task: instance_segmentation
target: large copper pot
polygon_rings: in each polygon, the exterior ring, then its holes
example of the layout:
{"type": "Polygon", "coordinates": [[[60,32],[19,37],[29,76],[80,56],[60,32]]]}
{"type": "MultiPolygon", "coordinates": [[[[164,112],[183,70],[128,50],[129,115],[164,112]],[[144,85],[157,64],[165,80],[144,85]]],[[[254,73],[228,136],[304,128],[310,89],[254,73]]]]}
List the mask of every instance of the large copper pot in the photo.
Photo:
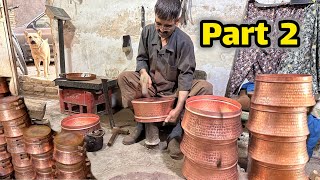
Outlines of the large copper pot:
{"type": "Polygon", "coordinates": [[[13,167],[10,161],[10,158],[6,158],[8,159],[5,159],[1,161],[0,162],[0,177],[5,177],[9,175],[13,172],[13,167]]]}
{"type": "Polygon", "coordinates": [[[101,129],[100,121],[100,117],[98,116],[99,115],[86,113],[87,114],[80,114],[72,115],[62,120],[61,123],[62,132],[73,132],[80,133],[83,135],[85,135],[99,129],[101,129]]]}
{"type": "Polygon", "coordinates": [[[238,159],[237,141],[235,139],[228,142],[219,143],[208,140],[198,138],[193,136],[186,132],[184,133],[183,139],[180,146],[183,153],[189,159],[198,164],[204,167],[211,168],[224,168],[229,167],[237,163],[238,159]]]}
{"type": "Polygon", "coordinates": [[[138,122],[148,123],[155,122],[160,122],[165,120],[169,113],[173,108],[175,98],[165,97],[152,97],[148,98],[143,98],[132,100],[131,102],[133,106],[134,111],[135,119],[138,122]]]}
{"type": "Polygon", "coordinates": [[[36,179],[36,174],[32,167],[33,166],[21,167],[15,167],[17,166],[14,167],[15,173],[15,177],[16,179],[27,180],[32,180],[36,179]]]}
{"type": "Polygon", "coordinates": [[[29,118],[28,113],[27,113],[21,117],[20,118],[8,121],[3,121],[2,123],[4,128],[5,136],[8,137],[16,137],[21,136],[23,135],[23,131],[27,126],[25,122],[27,121],[25,120],[29,118]]]}
{"type": "Polygon", "coordinates": [[[51,168],[54,163],[53,160],[53,149],[51,149],[51,150],[43,154],[39,154],[35,155],[37,154],[32,155],[32,163],[34,168],[37,169],[47,169],[51,168]]]}
{"type": "Polygon", "coordinates": [[[25,144],[23,140],[23,136],[18,136],[20,137],[6,137],[7,144],[7,148],[8,152],[13,153],[25,153],[25,144]]]}
{"type": "Polygon", "coordinates": [[[6,160],[7,159],[11,157],[11,154],[7,152],[6,145],[7,144],[2,144],[4,145],[0,145],[0,161],[6,160]]]}
{"type": "Polygon", "coordinates": [[[26,153],[19,153],[17,154],[15,153],[10,154],[12,155],[12,162],[15,167],[25,167],[32,166],[31,158],[30,155],[29,155],[26,153]]]}
{"type": "Polygon", "coordinates": [[[39,180],[51,180],[55,179],[54,174],[54,172],[52,168],[48,168],[46,169],[39,169],[36,171],[37,177],[36,179],[39,180]]]}
{"type": "Polygon", "coordinates": [[[241,115],[241,105],[236,101],[228,98],[216,96],[208,95],[202,95],[200,96],[194,96],[187,99],[185,107],[186,109],[183,119],[182,123],[182,127],[185,131],[194,136],[205,139],[214,140],[230,140],[238,138],[242,132],[242,126],[240,117],[241,115]]]}
{"type": "Polygon", "coordinates": [[[253,95],[250,101],[255,104],[270,106],[291,107],[305,107],[314,106],[315,102],[312,92],[312,75],[296,74],[261,74],[256,76],[255,81],[255,90],[253,95]]]}
{"type": "Polygon", "coordinates": [[[238,176],[237,163],[236,163],[232,166],[228,168],[226,168],[212,169],[203,167],[187,158],[185,158],[183,163],[182,170],[183,175],[189,180],[238,180],[238,176]]]}
{"type": "Polygon", "coordinates": [[[0,77],[0,93],[3,94],[10,92],[9,91],[8,82],[7,84],[6,78],[2,77],[0,77]]]}
{"type": "Polygon", "coordinates": [[[308,178],[306,175],[305,171],[305,167],[303,166],[297,169],[293,169],[282,167],[272,167],[271,165],[267,165],[261,162],[255,160],[251,158],[249,158],[248,171],[248,179],[253,180],[303,180],[308,180],[308,178]]]}
{"type": "Polygon", "coordinates": [[[84,165],[83,161],[82,161],[72,165],[67,165],[56,162],[56,173],[57,179],[85,179],[86,175],[84,169],[84,165]]]}
{"type": "Polygon", "coordinates": [[[16,107],[21,105],[24,104],[23,98],[19,96],[10,96],[2,98],[0,100],[0,112],[4,110],[6,110],[16,108],[16,107]]]}
{"type": "Polygon", "coordinates": [[[309,159],[308,156],[306,146],[306,136],[290,138],[276,137],[261,135],[257,134],[253,134],[250,140],[248,151],[251,157],[256,160],[264,163],[271,164],[275,167],[278,166],[282,167],[285,166],[289,166],[293,168],[303,167],[309,159]]]}
{"type": "Polygon", "coordinates": [[[14,108],[0,111],[0,121],[8,121],[16,119],[21,117],[25,115],[26,113],[26,108],[24,104],[20,104],[22,105],[17,106],[14,108]]]}
{"type": "Polygon", "coordinates": [[[81,162],[85,159],[86,153],[84,141],[84,137],[81,134],[77,133],[61,133],[54,137],[54,149],[53,156],[54,160],[60,163],[67,165],[75,164],[81,162]]]}
{"type": "Polygon", "coordinates": [[[30,126],[30,127],[24,130],[23,134],[24,140],[26,147],[26,152],[30,154],[42,154],[47,152],[51,150],[53,146],[52,145],[52,139],[51,128],[47,127],[49,126],[41,125],[33,125],[35,126],[30,126]]]}
{"type": "Polygon", "coordinates": [[[251,103],[251,108],[249,116],[249,120],[247,123],[247,128],[252,132],[265,135],[286,137],[305,136],[309,134],[307,122],[307,107],[281,107],[267,106],[251,103]]]}

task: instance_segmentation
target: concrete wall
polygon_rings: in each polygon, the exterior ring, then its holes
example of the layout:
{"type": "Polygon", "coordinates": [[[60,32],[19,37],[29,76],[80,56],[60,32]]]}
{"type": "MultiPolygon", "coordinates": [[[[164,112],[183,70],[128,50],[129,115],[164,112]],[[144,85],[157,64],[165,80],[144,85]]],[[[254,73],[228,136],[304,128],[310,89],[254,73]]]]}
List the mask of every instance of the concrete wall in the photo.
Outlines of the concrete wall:
{"type": "MultiPolygon", "coordinates": [[[[65,51],[67,63],[67,72],[89,72],[110,77],[116,77],[122,71],[135,69],[135,61],[141,29],[140,23],[141,17],[141,6],[144,6],[146,13],[146,24],[154,22],[154,13],[153,8],[155,4],[156,0],[133,0],[129,1],[121,0],[97,0],[93,1],[85,0],[47,0],[48,3],[62,8],[72,17],[71,25],[67,28],[66,41],[67,46],[65,51]],[[123,35],[130,35],[133,49],[133,53],[128,55],[122,52],[122,39],[123,35]]],[[[224,95],[234,57],[235,49],[226,49],[217,44],[214,48],[201,48],[199,44],[199,21],[203,19],[215,19],[222,20],[226,23],[239,23],[242,18],[247,0],[231,0],[227,1],[213,0],[193,0],[192,14],[194,21],[194,25],[189,24],[181,28],[188,33],[194,41],[197,64],[197,69],[204,70],[208,73],[208,81],[215,85],[215,95],[224,95]]]]}

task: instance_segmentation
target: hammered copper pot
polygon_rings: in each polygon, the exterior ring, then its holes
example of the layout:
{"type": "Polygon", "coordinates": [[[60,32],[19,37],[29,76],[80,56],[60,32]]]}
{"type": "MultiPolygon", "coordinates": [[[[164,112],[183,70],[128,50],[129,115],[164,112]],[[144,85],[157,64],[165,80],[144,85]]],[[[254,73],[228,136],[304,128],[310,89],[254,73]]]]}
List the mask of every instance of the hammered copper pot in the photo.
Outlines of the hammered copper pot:
{"type": "Polygon", "coordinates": [[[6,145],[7,144],[2,144],[4,145],[0,145],[0,161],[6,160],[7,159],[11,157],[11,154],[7,152],[6,145]]]}
{"type": "Polygon", "coordinates": [[[13,153],[23,153],[27,152],[25,150],[25,144],[23,140],[23,136],[18,136],[20,137],[6,137],[7,144],[7,148],[8,152],[13,153]]]}
{"type": "Polygon", "coordinates": [[[15,167],[27,167],[32,166],[31,156],[26,153],[11,153],[12,157],[12,162],[15,167]]]}
{"type": "Polygon", "coordinates": [[[40,169],[36,171],[37,177],[36,179],[39,180],[50,180],[55,179],[54,174],[54,172],[52,168],[48,168],[46,169],[40,169]]]}
{"type": "Polygon", "coordinates": [[[84,138],[81,134],[77,133],[61,133],[54,137],[54,148],[53,157],[55,161],[63,164],[68,165],[75,164],[84,161],[86,154],[85,146],[84,142],[84,138]]]}
{"type": "Polygon", "coordinates": [[[306,107],[313,106],[315,103],[314,97],[312,91],[312,76],[303,74],[258,74],[255,79],[255,90],[253,95],[250,101],[255,104],[271,106],[290,107],[306,107]]]}
{"type": "Polygon", "coordinates": [[[24,104],[22,104],[14,108],[0,111],[0,121],[8,121],[16,119],[21,117],[25,115],[27,111],[26,112],[26,108],[24,104]]]}
{"type": "Polygon", "coordinates": [[[165,120],[169,113],[173,108],[175,98],[167,97],[151,97],[149,98],[143,98],[132,100],[131,102],[133,106],[135,120],[138,122],[146,123],[157,122],[161,122],[165,120]]]}
{"type": "Polygon", "coordinates": [[[252,132],[265,135],[286,137],[305,136],[309,134],[307,119],[307,107],[277,107],[261,105],[251,103],[251,108],[249,116],[249,120],[247,123],[247,128],[252,132]]]}
{"type": "Polygon", "coordinates": [[[10,158],[7,158],[7,159],[0,161],[0,177],[5,177],[9,175],[13,172],[13,167],[10,161],[10,158]]]}
{"type": "Polygon", "coordinates": [[[248,179],[253,180],[308,180],[308,178],[305,171],[305,167],[303,166],[297,169],[294,169],[282,167],[272,167],[272,165],[268,165],[264,163],[255,160],[251,158],[249,158],[248,171],[248,179]]]}
{"type": "Polygon", "coordinates": [[[187,158],[185,158],[183,164],[182,169],[182,173],[186,179],[191,180],[238,180],[238,176],[237,163],[236,163],[232,166],[227,168],[223,168],[215,169],[206,168],[198,164],[187,158]]]}
{"type": "Polygon", "coordinates": [[[36,169],[47,169],[51,168],[54,163],[53,160],[53,149],[51,149],[51,150],[43,154],[39,154],[35,155],[37,154],[32,155],[32,158],[31,156],[33,167],[36,169]]]}
{"type": "Polygon", "coordinates": [[[8,82],[7,84],[6,78],[2,77],[0,77],[0,93],[3,94],[10,92],[9,91],[8,82]]]}
{"type": "Polygon", "coordinates": [[[32,167],[33,166],[21,167],[15,167],[17,166],[14,167],[15,173],[15,177],[16,179],[27,180],[32,180],[36,178],[36,174],[32,167]]]}
{"type": "Polygon", "coordinates": [[[6,96],[8,97],[1,98],[0,101],[0,112],[4,110],[13,109],[11,108],[16,108],[16,107],[21,105],[24,104],[23,98],[19,96],[6,96]]]}
{"type": "Polygon", "coordinates": [[[282,167],[285,166],[289,166],[293,168],[305,166],[309,158],[307,153],[306,144],[306,136],[290,138],[277,137],[267,136],[257,134],[253,134],[250,140],[248,151],[251,157],[256,160],[264,163],[271,164],[275,167],[278,166],[282,167]]]}
{"type": "Polygon", "coordinates": [[[52,139],[51,128],[47,127],[49,126],[41,125],[35,125],[34,126],[30,126],[30,127],[25,129],[23,133],[24,140],[26,147],[26,152],[29,154],[42,154],[47,152],[51,150],[53,146],[52,143],[52,139]]]}
{"type": "Polygon", "coordinates": [[[28,117],[29,119],[29,117],[27,113],[21,117],[20,118],[8,121],[3,121],[2,123],[4,128],[5,136],[8,137],[16,137],[21,136],[23,135],[23,131],[27,126],[25,122],[28,117]]]}
{"type": "Polygon", "coordinates": [[[98,115],[94,114],[87,113],[85,114],[80,114],[72,115],[68,117],[63,119],[61,122],[61,126],[62,132],[74,132],[79,133],[83,135],[85,135],[94,131],[101,129],[100,121],[100,117],[98,115]]]}
{"type": "Polygon", "coordinates": [[[214,140],[230,140],[238,138],[242,132],[242,126],[240,117],[241,115],[241,105],[237,101],[227,98],[218,96],[208,95],[202,95],[200,96],[194,96],[187,99],[185,107],[186,109],[183,119],[182,123],[182,127],[185,131],[194,136],[205,139],[214,140]]]}
{"type": "Polygon", "coordinates": [[[84,163],[82,160],[81,162],[71,165],[67,165],[56,162],[56,175],[57,179],[85,179],[86,175],[84,169],[84,163]]]}
{"type": "Polygon", "coordinates": [[[193,136],[186,132],[185,132],[180,146],[183,153],[189,159],[198,164],[204,167],[211,168],[224,168],[232,166],[238,161],[238,154],[237,143],[236,139],[221,143],[213,142],[209,140],[201,139],[193,136]]]}

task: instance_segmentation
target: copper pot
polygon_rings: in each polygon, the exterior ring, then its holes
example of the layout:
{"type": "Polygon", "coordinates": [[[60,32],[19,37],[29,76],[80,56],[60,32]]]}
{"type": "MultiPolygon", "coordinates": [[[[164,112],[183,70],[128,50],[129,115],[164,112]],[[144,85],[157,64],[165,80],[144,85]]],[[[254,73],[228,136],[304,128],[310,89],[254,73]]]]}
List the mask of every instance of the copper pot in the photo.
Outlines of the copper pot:
{"type": "Polygon", "coordinates": [[[84,170],[84,165],[83,161],[82,161],[72,165],[67,165],[56,162],[56,173],[57,179],[85,179],[86,176],[84,170]]]}
{"type": "Polygon", "coordinates": [[[0,111],[0,121],[8,121],[16,119],[21,117],[25,115],[27,111],[26,112],[26,108],[24,104],[20,104],[22,105],[17,106],[14,108],[0,111]]]}
{"type": "Polygon", "coordinates": [[[263,180],[267,179],[270,180],[308,180],[308,178],[306,175],[304,166],[299,168],[300,169],[295,169],[276,167],[268,166],[265,164],[250,158],[249,157],[248,172],[248,179],[253,180],[263,180]]]}
{"type": "Polygon", "coordinates": [[[16,137],[21,136],[23,135],[23,131],[27,126],[25,122],[27,118],[29,118],[28,114],[27,113],[21,117],[20,118],[8,121],[3,121],[2,123],[4,128],[5,136],[8,137],[16,137]]]}
{"type": "Polygon", "coordinates": [[[250,140],[248,151],[251,157],[256,160],[262,162],[273,165],[274,167],[279,166],[283,167],[284,166],[289,166],[293,168],[297,168],[305,165],[309,158],[308,157],[306,146],[306,136],[293,138],[287,138],[267,136],[257,134],[253,134],[250,140]]]}
{"type": "Polygon", "coordinates": [[[183,139],[180,146],[183,153],[189,159],[198,164],[204,167],[215,169],[213,168],[222,168],[229,167],[235,164],[238,160],[238,156],[237,143],[236,139],[221,143],[216,142],[195,137],[194,137],[186,132],[183,137],[183,139]]]}
{"type": "Polygon", "coordinates": [[[7,158],[7,159],[0,161],[0,177],[5,177],[9,175],[13,172],[13,167],[10,161],[10,158],[7,158]]]}
{"type": "Polygon", "coordinates": [[[15,178],[17,179],[28,180],[32,180],[36,178],[36,174],[32,167],[33,166],[22,167],[18,167],[14,166],[15,174],[15,178]]]}
{"type": "Polygon", "coordinates": [[[153,122],[160,122],[165,120],[169,113],[173,108],[175,98],[163,97],[151,97],[149,98],[143,98],[132,100],[131,102],[133,106],[135,120],[138,122],[148,123],[153,122]]]}
{"type": "Polygon", "coordinates": [[[237,163],[227,168],[213,169],[206,168],[199,165],[187,158],[185,158],[183,164],[182,169],[182,173],[186,179],[191,180],[238,180],[238,176],[237,163]]]}
{"type": "Polygon", "coordinates": [[[41,125],[35,125],[34,126],[30,126],[30,127],[25,129],[23,133],[24,140],[26,147],[26,152],[30,154],[42,154],[47,152],[51,150],[53,146],[52,145],[52,139],[51,128],[47,127],[49,126],[41,125]]]}
{"type": "Polygon", "coordinates": [[[85,114],[80,114],[72,115],[68,117],[63,119],[61,122],[61,126],[62,132],[74,132],[79,133],[83,135],[85,135],[94,131],[101,129],[100,121],[100,117],[98,115],[94,114],[87,113],[85,114]]]}
{"type": "Polygon", "coordinates": [[[7,144],[7,148],[8,152],[13,153],[25,153],[25,144],[23,140],[23,136],[18,136],[20,137],[6,137],[7,144]]]}
{"type": "Polygon", "coordinates": [[[6,160],[7,159],[11,157],[11,154],[7,152],[6,148],[6,144],[2,144],[4,145],[0,145],[0,161],[6,160]]]}
{"type": "Polygon", "coordinates": [[[36,179],[39,180],[51,180],[55,179],[54,176],[54,172],[52,168],[48,168],[46,169],[40,169],[36,171],[37,177],[36,179]]]}
{"type": "Polygon", "coordinates": [[[32,155],[32,163],[34,168],[37,169],[46,169],[51,168],[54,163],[53,162],[53,149],[51,149],[51,150],[43,154],[32,155]]]}
{"type": "Polygon", "coordinates": [[[53,156],[55,160],[56,161],[60,163],[68,165],[73,164],[75,164],[81,162],[85,159],[86,151],[85,149],[84,138],[81,134],[77,133],[59,133],[54,139],[54,149],[53,156]]]}
{"type": "Polygon", "coordinates": [[[185,107],[186,109],[182,122],[182,127],[185,131],[194,136],[205,139],[214,140],[230,140],[238,138],[242,132],[242,126],[240,117],[241,115],[241,105],[236,101],[228,98],[216,96],[208,95],[203,95],[199,96],[194,96],[187,99],[185,107]]]}
{"type": "Polygon", "coordinates": [[[307,107],[278,107],[259,105],[251,103],[251,108],[249,116],[249,120],[247,123],[247,128],[252,132],[259,134],[274,136],[288,137],[301,136],[305,136],[309,134],[307,122],[307,107]]]}
{"type": "Polygon", "coordinates": [[[19,96],[10,96],[2,98],[0,100],[0,111],[16,108],[16,107],[21,105],[24,104],[23,98],[19,96]]]}
{"type": "Polygon", "coordinates": [[[315,105],[315,102],[312,91],[312,75],[296,74],[258,74],[255,79],[255,90],[253,95],[250,101],[255,104],[270,106],[291,107],[307,107],[315,105]]]}
{"type": "Polygon", "coordinates": [[[9,91],[8,82],[7,84],[6,78],[2,77],[0,77],[0,93],[3,94],[10,92],[9,91]]]}
{"type": "Polygon", "coordinates": [[[4,128],[1,124],[0,126],[0,145],[2,145],[6,144],[6,141],[4,132],[4,128]]]}
{"type": "Polygon", "coordinates": [[[25,167],[32,166],[31,156],[26,153],[13,153],[11,154],[12,156],[12,162],[15,167],[25,167]]]}

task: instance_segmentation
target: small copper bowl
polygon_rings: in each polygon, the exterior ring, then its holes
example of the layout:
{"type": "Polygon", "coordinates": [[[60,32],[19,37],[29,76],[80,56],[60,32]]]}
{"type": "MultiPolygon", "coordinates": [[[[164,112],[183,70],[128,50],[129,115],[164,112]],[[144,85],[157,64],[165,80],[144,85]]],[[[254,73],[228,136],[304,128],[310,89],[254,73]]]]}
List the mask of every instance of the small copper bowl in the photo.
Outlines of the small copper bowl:
{"type": "Polygon", "coordinates": [[[81,134],[77,133],[61,133],[57,135],[56,135],[54,139],[54,148],[53,157],[55,161],[63,164],[68,165],[79,163],[84,161],[86,155],[86,151],[84,142],[84,138],[81,134]]]}
{"type": "Polygon", "coordinates": [[[251,108],[249,116],[249,120],[247,123],[247,128],[252,132],[265,135],[286,137],[305,136],[309,134],[307,122],[307,107],[278,107],[259,105],[251,103],[251,108]]]}
{"type": "Polygon", "coordinates": [[[240,117],[241,115],[241,105],[236,101],[228,98],[216,96],[208,95],[203,95],[199,96],[194,96],[187,99],[185,107],[186,109],[182,122],[182,127],[185,131],[194,136],[205,139],[214,140],[230,140],[238,138],[242,132],[242,126],[240,117]]]}
{"type": "Polygon", "coordinates": [[[237,163],[227,168],[213,169],[206,168],[199,165],[187,158],[185,158],[183,164],[182,169],[182,173],[186,179],[191,180],[238,180],[238,176],[237,163]]]}
{"type": "Polygon", "coordinates": [[[149,98],[143,98],[132,100],[131,102],[133,106],[134,111],[135,119],[138,122],[146,123],[157,122],[161,122],[165,120],[169,113],[173,108],[175,98],[163,97],[153,97],[149,98]]]}
{"type": "Polygon", "coordinates": [[[15,167],[25,167],[32,166],[31,157],[26,153],[11,153],[12,157],[12,162],[15,167]]]}
{"type": "Polygon", "coordinates": [[[36,174],[32,167],[33,166],[22,167],[18,167],[14,166],[15,173],[15,177],[16,179],[27,180],[31,180],[36,179],[36,174]]]}
{"type": "Polygon", "coordinates": [[[51,150],[43,154],[39,154],[35,155],[37,154],[32,155],[32,158],[31,156],[33,166],[36,170],[41,169],[47,169],[51,168],[54,163],[53,160],[53,149],[51,149],[51,150]]]}
{"type": "Polygon", "coordinates": [[[236,139],[226,142],[220,143],[194,137],[186,132],[185,132],[180,146],[182,151],[184,155],[194,162],[204,167],[215,169],[213,168],[224,168],[229,167],[235,164],[238,160],[238,156],[237,143],[236,139]]]}
{"type": "Polygon", "coordinates": [[[13,153],[23,153],[27,152],[25,150],[25,144],[23,140],[23,136],[18,136],[20,137],[6,137],[7,144],[7,148],[8,152],[13,153]]]}
{"type": "Polygon", "coordinates": [[[274,167],[281,166],[279,167],[289,166],[293,168],[298,168],[305,165],[309,158],[307,153],[306,144],[306,136],[294,138],[287,138],[267,136],[257,134],[253,134],[250,139],[248,151],[251,157],[256,160],[269,164],[270,164],[274,167]]]}
{"type": "Polygon", "coordinates": [[[297,180],[308,180],[308,178],[306,175],[304,166],[298,169],[294,169],[277,167],[273,167],[269,165],[269,166],[265,164],[255,160],[251,158],[249,158],[248,169],[248,179],[257,180],[264,180],[268,179],[269,180],[292,180],[296,179],[297,180]]]}
{"type": "Polygon", "coordinates": [[[29,117],[27,112],[26,114],[21,117],[20,118],[8,121],[3,121],[2,123],[4,128],[4,132],[6,137],[18,137],[23,135],[23,131],[27,126],[25,122],[27,118],[28,119],[29,117]]]}
{"type": "Polygon", "coordinates": [[[71,165],[67,165],[56,162],[56,173],[57,179],[85,179],[86,175],[84,169],[84,163],[82,160],[81,162],[71,165]]]}
{"type": "Polygon", "coordinates": [[[255,90],[253,95],[250,101],[255,104],[271,106],[292,107],[309,107],[315,105],[315,102],[312,91],[312,76],[303,74],[260,74],[256,76],[255,83],[255,90]]]}
{"type": "Polygon", "coordinates": [[[72,115],[62,120],[61,123],[62,132],[74,132],[79,133],[83,135],[85,135],[99,129],[101,129],[100,121],[100,117],[98,115],[94,114],[87,113],[85,114],[78,114],[72,115]]]}
{"type": "Polygon", "coordinates": [[[10,161],[10,158],[7,158],[7,159],[0,161],[0,177],[5,177],[9,175],[13,172],[13,167],[10,161]]]}
{"type": "Polygon", "coordinates": [[[26,152],[29,154],[42,154],[47,152],[51,150],[53,146],[51,130],[52,129],[47,126],[43,125],[34,125],[27,128],[25,129],[23,133],[23,136],[26,147],[26,152]]]}

